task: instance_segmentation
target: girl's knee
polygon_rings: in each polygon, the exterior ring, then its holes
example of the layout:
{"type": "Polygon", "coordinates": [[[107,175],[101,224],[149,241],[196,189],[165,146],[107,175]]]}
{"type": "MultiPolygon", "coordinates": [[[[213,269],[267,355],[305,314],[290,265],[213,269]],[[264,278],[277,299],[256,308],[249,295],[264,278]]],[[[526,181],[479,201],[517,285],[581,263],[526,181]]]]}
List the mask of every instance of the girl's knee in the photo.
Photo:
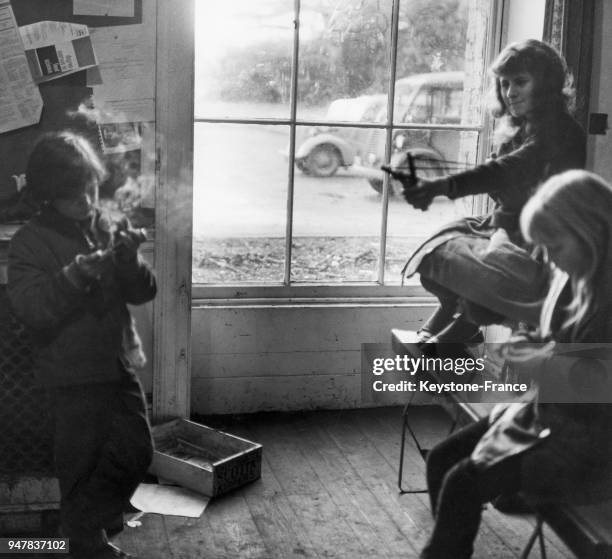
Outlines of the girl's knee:
{"type": "Polygon", "coordinates": [[[443,491],[448,499],[466,499],[475,502],[480,502],[479,493],[479,483],[477,470],[470,458],[465,458],[453,465],[446,473],[443,480],[443,491]]]}

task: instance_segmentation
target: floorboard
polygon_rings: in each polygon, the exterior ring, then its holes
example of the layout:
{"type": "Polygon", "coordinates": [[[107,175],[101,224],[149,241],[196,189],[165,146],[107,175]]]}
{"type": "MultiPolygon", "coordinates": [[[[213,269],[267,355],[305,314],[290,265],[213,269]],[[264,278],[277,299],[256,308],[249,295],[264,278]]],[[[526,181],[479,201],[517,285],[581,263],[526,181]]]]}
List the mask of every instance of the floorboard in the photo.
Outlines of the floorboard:
{"type": "MultiPolygon", "coordinates": [[[[114,541],[143,559],[264,559],[319,558],[416,559],[433,525],[427,494],[400,494],[397,486],[401,425],[401,407],[356,410],[307,412],[290,414],[270,413],[245,416],[199,418],[203,423],[263,444],[262,479],[212,501],[199,519],[144,514],[139,527],[126,529],[114,541]]],[[[518,557],[533,525],[533,518],[504,515],[489,507],[485,512],[474,555],[475,559],[501,559],[518,557]]],[[[450,423],[447,415],[438,408],[422,406],[411,411],[411,420],[420,441],[427,449],[447,435],[450,423]]],[[[404,485],[417,489],[425,488],[425,464],[412,440],[406,440],[404,485]]],[[[548,533],[548,555],[550,559],[570,559],[572,555],[555,536],[548,533]]]]}
{"type": "MultiPolygon", "coordinates": [[[[509,515],[501,513],[488,504],[483,517],[484,530],[481,531],[480,537],[481,541],[489,530],[497,535],[512,552],[514,556],[519,556],[534,527],[535,523],[533,516],[525,515],[509,515]]],[[[436,417],[440,410],[428,409],[422,405],[421,410],[412,414],[416,424],[415,429],[420,433],[427,433],[431,442],[435,441],[440,434],[444,435],[445,431],[439,430],[444,423],[439,417],[436,422],[428,422],[427,417],[436,417]],[[422,422],[429,423],[429,427],[422,428],[422,422]],[[436,433],[435,425],[439,425],[436,433]]],[[[572,557],[571,553],[553,532],[545,530],[547,542],[547,550],[549,559],[567,559],[572,557]]],[[[394,408],[383,408],[376,415],[377,420],[386,427],[389,438],[385,437],[381,439],[388,444],[396,430],[397,414],[394,408]]],[[[399,441],[397,455],[393,455],[393,459],[399,460],[399,441]]],[[[487,542],[477,542],[487,547],[487,542]]]]}

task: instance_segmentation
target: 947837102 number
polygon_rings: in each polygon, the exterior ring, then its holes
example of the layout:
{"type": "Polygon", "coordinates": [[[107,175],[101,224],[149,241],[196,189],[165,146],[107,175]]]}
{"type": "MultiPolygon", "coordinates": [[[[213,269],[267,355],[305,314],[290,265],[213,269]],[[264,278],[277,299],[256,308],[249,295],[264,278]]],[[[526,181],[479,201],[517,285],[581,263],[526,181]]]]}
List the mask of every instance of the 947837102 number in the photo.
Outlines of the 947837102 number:
{"type": "Polygon", "coordinates": [[[4,554],[12,554],[37,552],[43,554],[69,554],[69,540],[61,538],[27,538],[15,537],[13,538],[0,538],[0,557],[4,554]]]}

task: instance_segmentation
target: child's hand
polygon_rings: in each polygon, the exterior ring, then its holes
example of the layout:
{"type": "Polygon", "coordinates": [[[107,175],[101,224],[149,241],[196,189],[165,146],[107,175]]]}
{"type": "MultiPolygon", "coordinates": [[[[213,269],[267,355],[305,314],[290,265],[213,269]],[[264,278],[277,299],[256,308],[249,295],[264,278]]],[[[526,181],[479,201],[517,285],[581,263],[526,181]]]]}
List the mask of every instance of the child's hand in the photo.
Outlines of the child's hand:
{"type": "Polygon", "coordinates": [[[109,269],[110,260],[107,253],[101,250],[88,254],[79,254],[74,258],[73,262],[65,267],[63,271],[68,280],[77,287],[84,288],[93,281],[100,279],[104,271],[109,269]]]}
{"type": "Polygon", "coordinates": [[[103,250],[99,250],[86,255],[80,254],[75,257],[75,262],[79,272],[89,279],[100,279],[101,276],[105,269],[109,268],[108,256],[103,250]]]}
{"type": "Polygon", "coordinates": [[[114,260],[120,264],[127,264],[137,260],[138,249],[141,243],[146,240],[146,235],[142,229],[138,229],[126,228],[127,229],[118,230],[115,234],[113,249],[113,254],[114,260]]]}

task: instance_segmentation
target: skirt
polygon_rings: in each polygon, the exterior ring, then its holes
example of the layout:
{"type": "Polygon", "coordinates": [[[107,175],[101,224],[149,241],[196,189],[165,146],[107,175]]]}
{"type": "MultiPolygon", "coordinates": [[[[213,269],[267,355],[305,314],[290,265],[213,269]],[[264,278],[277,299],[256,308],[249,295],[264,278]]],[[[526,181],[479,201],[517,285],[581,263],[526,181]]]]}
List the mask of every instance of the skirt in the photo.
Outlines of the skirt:
{"type": "Polygon", "coordinates": [[[403,270],[404,279],[418,272],[425,287],[432,284],[441,286],[445,292],[451,292],[456,295],[461,307],[466,308],[471,304],[483,308],[514,322],[525,322],[531,325],[538,325],[543,300],[548,290],[549,280],[549,267],[532,251],[513,242],[503,230],[492,227],[490,216],[482,217],[469,217],[449,224],[422,244],[410,258],[403,270]]]}

